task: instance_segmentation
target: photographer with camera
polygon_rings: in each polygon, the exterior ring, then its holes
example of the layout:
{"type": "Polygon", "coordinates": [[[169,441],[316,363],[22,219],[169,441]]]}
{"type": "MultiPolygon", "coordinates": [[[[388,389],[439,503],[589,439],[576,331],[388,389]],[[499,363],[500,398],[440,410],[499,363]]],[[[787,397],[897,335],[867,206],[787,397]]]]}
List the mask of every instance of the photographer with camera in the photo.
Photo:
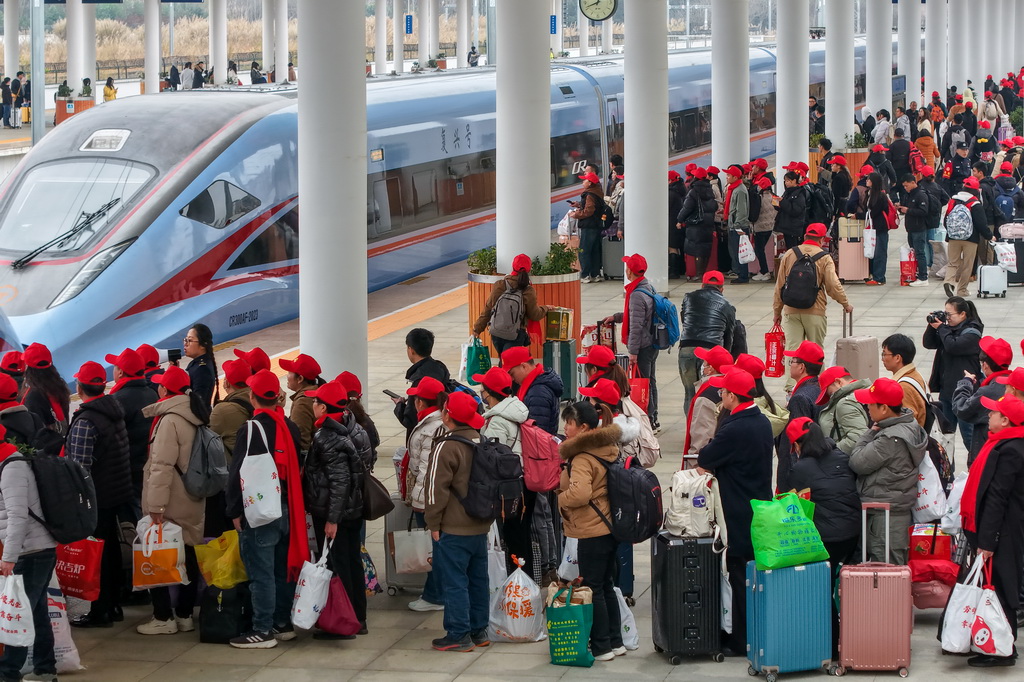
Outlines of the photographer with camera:
{"type": "Polygon", "coordinates": [[[929,382],[929,391],[937,394],[944,414],[950,422],[957,421],[964,446],[970,450],[974,424],[956,417],[953,407],[952,398],[959,380],[969,374],[977,376],[980,371],[980,342],[984,332],[984,327],[974,303],[959,296],[953,296],[947,300],[944,310],[931,313],[926,317],[928,326],[924,333],[922,343],[925,348],[936,350],[929,382]]]}

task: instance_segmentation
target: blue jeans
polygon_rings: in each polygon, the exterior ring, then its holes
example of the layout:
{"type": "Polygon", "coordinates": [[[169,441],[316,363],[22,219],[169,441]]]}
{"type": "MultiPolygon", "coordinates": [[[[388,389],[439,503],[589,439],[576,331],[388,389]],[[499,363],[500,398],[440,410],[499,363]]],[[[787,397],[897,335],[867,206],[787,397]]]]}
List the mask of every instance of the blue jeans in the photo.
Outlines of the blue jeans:
{"type": "Polygon", "coordinates": [[[441,567],[440,579],[445,609],[443,623],[448,636],[453,639],[461,639],[471,633],[485,629],[489,621],[489,603],[486,534],[462,536],[442,532],[435,551],[433,564],[434,568],[441,567]]]}
{"type": "Polygon", "coordinates": [[[289,585],[287,578],[287,563],[289,528],[287,507],[282,503],[282,517],[268,524],[253,529],[244,524],[240,536],[240,554],[249,578],[253,612],[253,630],[263,633],[269,633],[275,625],[282,626],[290,623],[290,614],[294,593],[294,585],[289,585]]]}
{"type": "Polygon", "coordinates": [[[873,280],[880,283],[886,282],[886,275],[889,235],[887,229],[876,229],[876,240],[875,257],[870,260],[870,271],[873,280]]]}
{"type": "MultiPolygon", "coordinates": [[[[939,400],[944,414],[950,422],[958,425],[963,443],[968,452],[970,451],[974,428],[974,424],[958,418],[955,414],[952,404],[951,398],[940,397],[939,400]]],[[[953,461],[953,457],[951,457],[951,465],[953,461]]]]}
{"type": "MultiPolygon", "coordinates": [[[[428,573],[421,596],[422,599],[433,604],[444,604],[444,599],[442,592],[442,584],[440,578],[440,567],[438,562],[432,563],[432,570],[428,573]]],[[[414,512],[414,516],[418,527],[426,528],[425,515],[423,512],[414,512]]],[[[439,543],[436,541],[432,541],[432,546],[433,556],[437,556],[439,551],[439,543]]]]}
{"type": "Polygon", "coordinates": [[[600,229],[581,229],[580,234],[580,251],[579,255],[580,267],[580,277],[600,278],[601,274],[602,262],[602,238],[600,229]]]}
{"type": "Polygon", "coordinates": [[[908,232],[908,244],[914,251],[917,262],[917,279],[920,281],[927,281],[928,277],[928,249],[929,245],[926,231],[919,231],[915,232],[908,232]]]}
{"type": "Polygon", "coordinates": [[[731,228],[728,232],[728,248],[732,264],[732,269],[737,275],[736,282],[746,282],[749,278],[749,270],[747,264],[741,264],[738,256],[739,240],[741,232],[731,228]]]}
{"type": "MultiPolygon", "coordinates": [[[[41,675],[56,675],[56,663],[54,649],[54,639],[49,614],[47,588],[56,564],[56,554],[54,548],[20,556],[14,567],[14,573],[23,576],[25,589],[31,609],[35,635],[33,646],[33,673],[41,675]]],[[[21,670],[27,660],[28,648],[5,646],[0,661],[0,680],[22,680],[21,670]]]]}
{"type": "Polygon", "coordinates": [[[927,265],[929,268],[933,265],[934,249],[931,242],[936,241],[939,235],[939,228],[927,229],[927,265]]]}

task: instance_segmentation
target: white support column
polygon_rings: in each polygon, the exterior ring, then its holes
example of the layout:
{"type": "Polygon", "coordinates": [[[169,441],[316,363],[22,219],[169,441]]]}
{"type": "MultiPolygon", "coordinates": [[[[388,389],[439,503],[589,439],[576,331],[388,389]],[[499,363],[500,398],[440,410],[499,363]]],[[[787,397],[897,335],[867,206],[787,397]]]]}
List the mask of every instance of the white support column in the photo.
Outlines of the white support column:
{"type": "MultiPolygon", "coordinates": [[[[610,54],[613,52],[614,44],[614,23],[612,17],[600,23],[601,25],[601,49],[606,54],[610,54]]],[[[666,42],[667,40],[667,33],[666,35],[666,42]]]]}
{"type": "Polygon", "coordinates": [[[997,84],[1000,79],[1005,78],[1008,72],[1018,73],[1020,65],[1014,63],[1015,37],[1024,40],[1024,36],[1015,36],[1013,32],[1016,14],[1022,12],[1024,8],[1019,7],[1015,0],[1002,0],[998,24],[1001,30],[1000,50],[997,65],[999,72],[996,76],[997,84]]]}
{"type": "Polygon", "coordinates": [[[387,18],[387,0],[375,0],[375,66],[374,73],[381,76],[387,72],[387,49],[388,45],[387,18]]]}
{"type": "Polygon", "coordinates": [[[261,67],[265,71],[269,70],[274,60],[274,44],[275,36],[274,23],[275,19],[274,14],[275,0],[262,0],[262,60],[261,67]]]}
{"type": "Polygon", "coordinates": [[[331,83],[333,87],[314,87],[304,97],[305,104],[299,109],[299,191],[302,226],[300,253],[300,343],[303,352],[316,357],[329,377],[347,369],[368,383],[367,300],[366,157],[365,11],[363,3],[299,0],[298,9],[303,53],[309,57],[302,64],[304,81],[311,83],[331,83]]]}
{"type": "MultiPolygon", "coordinates": [[[[1024,40],[1016,39],[1012,41],[1014,46],[1013,55],[1013,70],[1019,73],[1021,67],[1024,67],[1024,40]]],[[[1013,35],[1017,37],[1024,36],[1024,7],[1017,7],[1014,18],[1014,24],[1013,35]]]]}
{"type": "Polygon", "coordinates": [[[3,73],[8,74],[12,77],[20,70],[20,46],[19,42],[20,26],[20,0],[4,0],[3,4],[4,12],[4,64],[3,73]]]}
{"type": "MultiPolygon", "coordinates": [[[[906,98],[908,106],[911,101],[916,101],[920,106],[922,89],[921,80],[922,75],[921,58],[921,35],[922,3],[918,0],[901,0],[898,4],[898,73],[906,75],[907,91],[906,98]]],[[[910,131],[906,131],[909,140],[910,131]]],[[[939,4],[945,4],[940,0],[939,4]]]]}
{"type": "Polygon", "coordinates": [[[439,42],[440,0],[428,0],[429,16],[429,39],[428,46],[429,58],[436,58],[440,51],[439,42]]]}
{"type": "Polygon", "coordinates": [[[400,74],[404,72],[404,48],[405,30],[406,0],[393,0],[393,52],[394,56],[393,63],[393,69],[396,73],[400,74]]]}
{"type": "MultiPolygon", "coordinates": [[[[826,135],[833,143],[835,149],[845,148],[847,138],[854,134],[854,105],[854,0],[830,0],[825,4],[826,46],[825,69],[826,135]]],[[[850,169],[854,172],[859,169],[850,169]]]]}
{"type": "Polygon", "coordinates": [[[209,68],[212,76],[214,85],[223,85],[227,81],[228,59],[228,45],[227,0],[210,0],[209,14],[210,18],[210,29],[211,39],[209,68]]]}
{"type": "MultiPolygon", "coordinates": [[[[625,232],[625,254],[640,253],[648,260],[647,277],[657,291],[668,291],[668,236],[665,228],[665,207],[668,203],[668,81],[667,28],[664,3],[653,2],[639,3],[634,1],[625,3],[625,25],[636,39],[628,40],[629,49],[625,50],[624,73],[625,167],[629,169],[628,184],[632,189],[633,200],[625,205],[625,223],[631,226],[625,232]]],[[[735,3],[746,7],[746,0],[735,3]]],[[[745,42],[740,51],[746,54],[745,42]]],[[[742,28],[746,34],[746,20],[742,28]]],[[[749,107],[737,107],[747,111],[749,107]]]]}
{"type": "Polygon", "coordinates": [[[145,39],[145,64],[144,68],[146,92],[150,94],[159,94],[159,81],[161,46],[160,15],[160,0],[145,0],[144,9],[145,39]]]}
{"type": "Polygon", "coordinates": [[[981,13],[981,23],[982,31],[978,33],[976,41],[980,55],[981,74],[976,82],[979,99],[983,97],[986,82],[989,75],[996,76],[994,66],[998,61],[998,54],[1000,39],[1000,32],[998,26],[998,20],[999,0],[980,0],[976,3],[981,13]]]}
{"type": "Polygon", "coordinates": [[[589,38],[591,21],[584,16],[580,12],[578,24],[579,44],[579,56],[585,57],[590,55],[590,42],[589,38]]]}
{"type": "Polygon", "coordinates": [[[867,0],[867,43],[866,66],[866,104],[872,112],[876,113],[883,108],[892,113],[892,5],[891,0],[867,0]]]}
{"type": "Polygon", "coordinates": [[[969,0],[948,0],[948,28],[946,18],[939,15],[940,2],[933,5],[926,3],[925,7],[927,36],[925,53],[926,65],[926,89],[929,95],[934,91],[938,91],[944,104],[948,94],[931,77],[933,73],[933,61],[938,59],[941,45],[942,62],[947,63],[947,74],[946,83],[947,87],[956,86],[957,92],[962,93],[969,77],[968,63],[964,54],[957,54],[954,58],[946,60],[948,47],[954,40],[963,35],[967,24],[967,14],[969,10],[969,0]],[[933,21],[935,24],[934,31],[932,25],[933,21]]]}
{"type": "MultiPolygon", "coordinates": [[[[776,130],[777,148],[776,160],[778,168],[794,161],[808,162],[809,139],[807,100],[809,89],[809,0],[777,0],[777,66],[776,71],[777,95],[776,104],[777,120],[791,122],[791,125],[779,125],[776,130]]],[[[741,157],[727,163],[743,163],[747,157],[741,157]]],[[[778,192],[783,191],[781,176],[779,173],[778,192]]],[[[840,110],[836,113],[840,119],[847,115],[840,110]]],[[[826,113],[831,113],[831,103],[829,98],[826,113]]],[[[831,116],[826,115],[826,124],[831,116]]],[[[826,87],[830,83],[826,76],[826,87]]]]}
{"type": "MultiPolygon", "coordinates": [[[[275,23],[275,83],[281,83],[287,81],[289,57],[289,23],[288,0],[276,0],[275,23]]],[[[365,35],[362,46],[365,50],[365,35]]],[[[365,66],[362,73],[365,79],[365,66]]],[[[315,60],[317,53],[312,52],[315,60]]],[[[365,65],[365,53],[362,61],[365,65]]],[[[365,15],[363,21],[365,27],[365,15]]]]}
{"type": "MultiPolygon", "coordinates": [[[[971,80],[977,97],[983,96],[985,75],[982,56],[983,50],[981,46],[976,44],[970,49],[958,49],[954,52],[950,52],[950,61],[961,58],[965,63],[966,79],[963,83],[958,83],[958,93],[963,93],[967,85],[966,80],[971,80]]],[[[950,45],[958,45],[963,47],[963,36],[977,36],[981,34],[982,21],[981,20],[983,0],[972,0],[967,4],[966,19],[963,28],[950,24],[950,45]],[[959,37],[960,43],[954,41],[959,37]]]]}
{"type": "Polygon", "coordinates": [[[102,88],[97,88],[97,46],[96,23],[96,5],[91,3],[87,4],[83,3],[83,59],[84,77],[90,78],[93,83],[93,92],[98,95],[102,93],[102,88]]]}
{"type": "Polygon", "coordinates": [[[551,10],[550,14],[556,17],[555,22],[556,33],[550,36],[550,50],[557,56],[562,52],[563,48],[563,4],[562,0],[551,0],[551,10]]]}
{"type": "Polygon", "coordinates": [[[429,6],[433,0],[416,0],[416,10],[415,14],[416,30],[418,45],[418,60],[421,68],[426,68],[427,62],[431,57],[429,50],[429,6]]]}
{"type": "MultiPolygon", "coordinates": [[[[748,162],[750,155],[750,108],[745,104],[750,100],[749,65],[748,0],[716,0],[712,6],[712,163],[723,170],[731,164],[748,162]],[[745,106],[735,106],[739,101],[745,106]]],[[[804,103],[807,97],[804,93],[799,100],[804,103]]]]}
{"type": "Polygon", "coordinates": [[[84,12],[82,0],[67,0],[66,7],[67,63],[68,86],[76,97],[82,87],[82,80],[85,76],[84,59],[84,12]]]}
{"type": "Polygon", "coordinates": [[[521,252],[535,258],[547,252],[550,241],[550,72],[548,47],[549,5],[548,0],[499,0],[495,6],[498,45],[515,46],[517,59],[502,59],[497,68],[496,122],[497,214],[496,241],[499,272],[510,272],[512,259],[521,252]]]}
{"type": "Polygon", "coordinates": [[[456,46],[457,64],[459,68],[468,68],[468,59],[470,35],[470,21],[471,17],[470,4],[469,0],[457,0],[457,37],[456,46]]]}

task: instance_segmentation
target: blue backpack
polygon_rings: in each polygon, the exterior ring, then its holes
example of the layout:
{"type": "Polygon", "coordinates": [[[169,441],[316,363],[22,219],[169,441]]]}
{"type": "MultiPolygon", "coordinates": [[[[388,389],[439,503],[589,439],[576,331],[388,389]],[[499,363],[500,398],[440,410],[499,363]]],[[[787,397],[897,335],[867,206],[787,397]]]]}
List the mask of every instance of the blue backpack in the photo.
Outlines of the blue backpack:
{"type": "Polygon", "coordinates": [[[1008,221],[1013,221],[1015,216],[1015,196],[1021,191],[1019,187],[1015,185],[1008,191],[1001,185],[996,182],[996,195],[994,203],[1008,221]]]}
{"type": "Polygon", "coordinates": [[[654,309],[652,317],[652,335],[653,347],[658,350],[669,350],[678,342],[680,335],[677,308],[668,298],[639,287],[635,292],[641,292],[651,297],[654,303],[654,309]]]}

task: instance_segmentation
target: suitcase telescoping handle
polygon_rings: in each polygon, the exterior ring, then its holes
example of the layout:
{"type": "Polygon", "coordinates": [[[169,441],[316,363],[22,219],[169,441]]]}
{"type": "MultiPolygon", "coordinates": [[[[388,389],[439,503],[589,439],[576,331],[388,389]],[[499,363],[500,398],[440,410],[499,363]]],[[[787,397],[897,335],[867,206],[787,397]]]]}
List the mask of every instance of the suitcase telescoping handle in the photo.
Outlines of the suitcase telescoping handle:
{"type": "Polygon", "coordinates": [[[867,523],[868,511],[872,509],[880,509],[885,511],[885,560],[881,563],[888,563],[890,548],[890,540],[889,536],[890,522],[890,503],[868,503],[862,503],[862,561],[868,563],[867,538],[867,523]]]}
{"type": "Polygon", "coordinates": [[[842,338],[846,338],[854,334],[853,325],[853,312],[848,312],[844,309],[842,314],[843,330],[842,338]],[[849,330],[847,333],[847,323],[849,326],[849,330]]]}

